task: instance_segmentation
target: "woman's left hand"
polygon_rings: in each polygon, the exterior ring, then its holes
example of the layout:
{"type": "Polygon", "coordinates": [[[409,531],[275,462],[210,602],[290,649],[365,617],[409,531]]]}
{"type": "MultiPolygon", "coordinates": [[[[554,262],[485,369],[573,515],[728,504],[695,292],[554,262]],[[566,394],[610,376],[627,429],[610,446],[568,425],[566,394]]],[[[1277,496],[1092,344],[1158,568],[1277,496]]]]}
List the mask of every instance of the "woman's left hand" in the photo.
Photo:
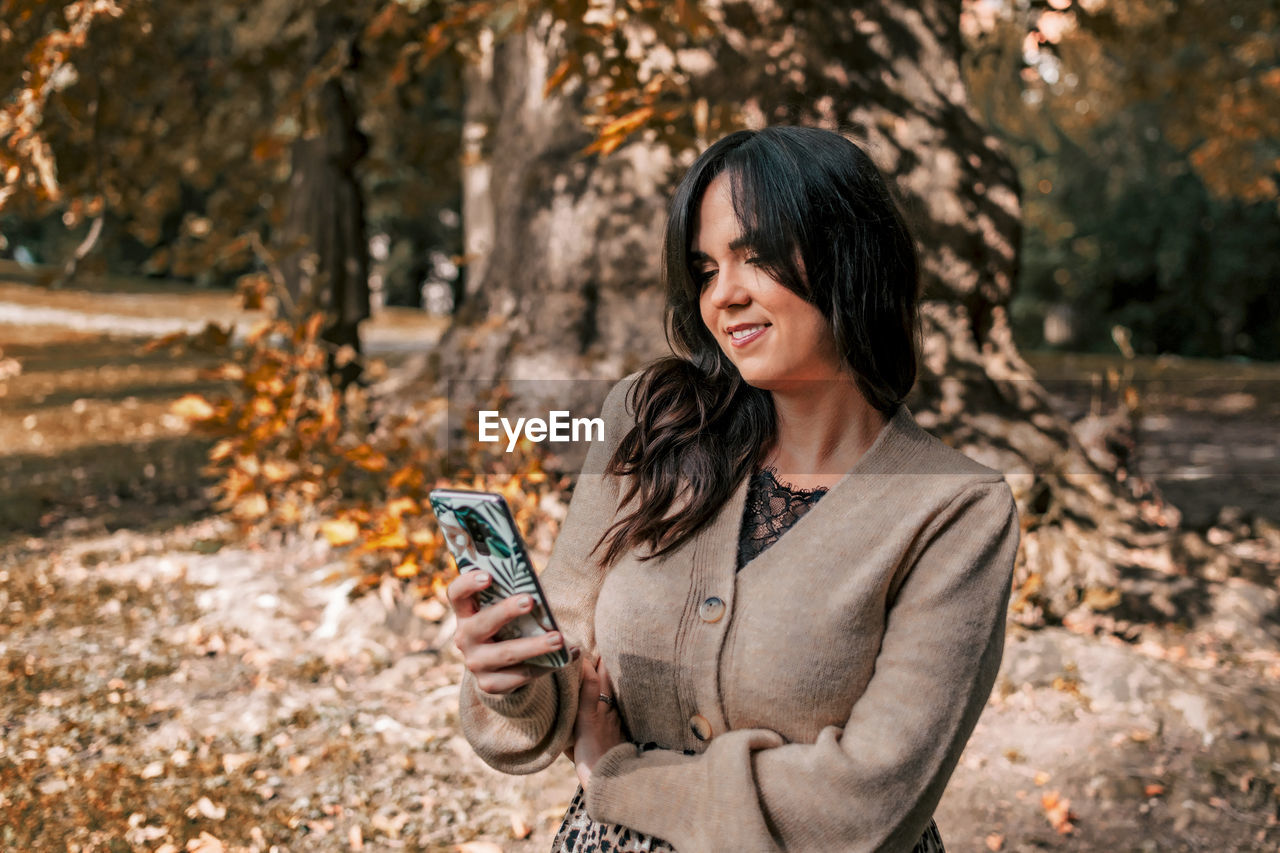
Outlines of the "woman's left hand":
{"type": "Polygon", "coordinates": [[[582,664],[582,678],[577,716],[575,724],[572,756],[580,783],[585,791],[593,768],[599,757],[616,745],[626,742],[621,719],[613,703],[604,701],[601,696],[613,697],[613,688],[602,658],[595,667],[584,657],[582,664]]]}

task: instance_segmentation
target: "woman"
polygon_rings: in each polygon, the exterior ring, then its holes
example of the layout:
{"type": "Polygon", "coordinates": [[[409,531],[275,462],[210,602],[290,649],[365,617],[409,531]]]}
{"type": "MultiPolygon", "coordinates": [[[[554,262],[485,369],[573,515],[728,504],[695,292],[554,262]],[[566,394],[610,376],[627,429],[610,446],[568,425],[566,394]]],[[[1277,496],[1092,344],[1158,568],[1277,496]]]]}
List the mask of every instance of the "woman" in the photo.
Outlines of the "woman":
{"type": "Polygon", "coordinates": [[[679,184],[670,208],[665,246],[669,338],[675,353],[616,385],[605,402],[606,440],[592,445],[542,582],[564,636],[494,642],[491,635],[518,612],[515,598],[477,612],[473,596],[486,580],[467,573],[449,586],[465,663],[459,718],[465,735],[487,764],[510,773],[536,772],[568,753],[582,783],[555,841],[555,850],[742,851],[919,851],[943,849],[932,814],[991,691],[1002,656],[1005,618],[1020,528],[1011,492],[1000,473],[975,462],[921,429],[903,402],[915,381],[919,336],[917,264],[911,236],[877,169],[860,149],[837,133],[801,126],[732,133],[706,150],[679,184]],[[565,642],[583,652],[574,664],[550,674],[521,662],[565,642]]]}

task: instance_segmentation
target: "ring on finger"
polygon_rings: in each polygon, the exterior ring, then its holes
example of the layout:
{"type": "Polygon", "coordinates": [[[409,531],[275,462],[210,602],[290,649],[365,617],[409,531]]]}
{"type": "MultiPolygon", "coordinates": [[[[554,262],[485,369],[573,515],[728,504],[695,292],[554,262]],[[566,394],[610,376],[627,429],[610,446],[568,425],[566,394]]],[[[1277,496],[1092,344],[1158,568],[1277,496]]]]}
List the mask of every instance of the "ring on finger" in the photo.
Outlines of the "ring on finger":
{"type": "Polygon", "coordinates": [[[601,693],[598,697],[598,701],[607,704],[612,709],[616,709],[617,705],[615,699],[611,696],[601,693]]]}

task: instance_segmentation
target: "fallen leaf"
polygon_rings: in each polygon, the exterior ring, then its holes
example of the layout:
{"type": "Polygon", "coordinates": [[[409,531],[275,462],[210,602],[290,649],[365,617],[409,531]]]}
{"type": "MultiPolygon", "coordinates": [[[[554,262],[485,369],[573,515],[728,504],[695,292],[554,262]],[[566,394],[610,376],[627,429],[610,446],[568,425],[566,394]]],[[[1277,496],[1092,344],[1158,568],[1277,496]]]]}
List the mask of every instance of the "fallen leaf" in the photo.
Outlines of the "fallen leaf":
{"type": "Polygon", "coordinates": [[[158,761],[148,763],[139,774],[142,779],[150,779],[155,778],[164,774],[164,762],[158,761]]]}
{"type": "Polygon", "coordinates": [[[1157,796],[1163,794],[1165,790],[1165,786],[1157,783],[1150,783],[1145,786],[1144,791],[1145,795],[1149,797],[1157,796]]]}
{"type": "Polygon", "coordinates": [[[1003,848],[1004,840],[1004,835],[997,833],[989,833],[985,838],[985,844],[988,850],[993,851],[998,851],[1003,848]]]}
{"type": "Polygon", "coordinates": [[[64,792],[70,788],[69,784],[65,779],[54,778],[44,781],[37,786],[40,792],[48,796],[64,792]]]}
{"type": "Polygon", "coordinates": [[[186,809],[185,814],[190,818],[194,818],[198,815],[211,820],[222,820],[226,814],[226,808],[224,807],[215,805],[208,797],[201,797],[191,806],[186,809]]]}
{"type": "Polygon", "coordinates": [[[1042,786],[1047,783],[1051,777],[1050,774],[1044,771],[1038,771],[1035,775],[1033,781],[1036,786],[1042,786]]]}
{"type": "Polygon", "coordinates": [[[527,838],[532,832],[532,828],[522,815],[513,811],[510,816],[513,838],[520,840],[527,838]]]}
{"type": "Polygon", "coordinates": [[[206,831],[202,831],[199,838],[189,840],[185,849],[190,853],[225,853],[225,848],[221,840],[206,831]]]}
{"type": "Polygon", "coordinates": [[[232,515],[238,519],[247,520],[254,520],[265,516],[270,509],[266,497],[260,493],[252,493],[238,500],[232,508],[232,515]]]}
{"type": "Polygon", "coordinates": [[[187,394],[173,403],[170,408],[170,412],[191,421],[202,421],[213,417],[215,411],[208,401],[198,394],[187,394]]]}
{"type": "Polygon", "coordinates": [[[358,825],[354,825],[349,829],[348,837],[350,848],[355,851],[360,851],[364,849],[364,845],[361,827],[358,825]]]}
{"type": "Polygon", "coordinates": [[[1055,790],[1044,793],[1041,798],[1041,804],[1050,823],[1061,834],[1068,834],[1073,831],[1074,827],[1070,820],[1079,817],[1069,810],[1070,800],[1060,797],[1060,792],[1055,790]]]}
{"type": "Polygon", "coordinates": [[[326,522],[321,525],[321,532],[332,546],[338,547],[348,545],[355,541],[359,534],[359,526],[351,520],[341,519],[326,522]]]}

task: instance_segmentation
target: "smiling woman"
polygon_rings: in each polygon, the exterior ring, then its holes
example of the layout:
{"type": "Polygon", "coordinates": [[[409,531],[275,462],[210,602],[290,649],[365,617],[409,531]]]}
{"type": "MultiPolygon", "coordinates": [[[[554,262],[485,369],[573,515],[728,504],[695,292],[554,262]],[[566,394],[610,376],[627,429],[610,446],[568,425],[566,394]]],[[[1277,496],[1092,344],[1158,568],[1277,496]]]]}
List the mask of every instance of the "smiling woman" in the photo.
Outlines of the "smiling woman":
{"type": "Polygon", "coordinates": [[[700,288],[699,303],[702,321],[745,381],[753,387],[776,391],[800,381],[834,381],[853,376],[838,352],[829,322],[815,305],[774,278],[759,263],[758,248],[739,235],[740,226],[734,210],[730,175],[722,172],[708,187],[699,210],[697,230],[690,253],[697,272],[695,278],[700,288]]]}
{"type": "Polygon", "coordinates": [[[731,133],[704,152],[679,184],[669,210],[664,256],[671,355],[618,383],[604,403],[605,441],[593,443],[541,583],[568,645],[583,650],[578,663],[547,674],[523,663],[541,650],[492,641],[518,610],[475,606],[476,578],[463,576],[449,585],[465,664],[460,707],[462,731],[485,762],[508,773],[533,773],[568,753],[581,783],[552,847],[556,853],[599,851],[839,851],[923,853],[943,850],[933,813],[992,689],[1002,656],[1006,613],[1020,529],[1011,491],[999,472],[973,461],[919,427],[904,401],[915,380],[920,344],[917,267],[913,240],[880,174],[861,149],[834,132],[800,126],[731,133]]]}

